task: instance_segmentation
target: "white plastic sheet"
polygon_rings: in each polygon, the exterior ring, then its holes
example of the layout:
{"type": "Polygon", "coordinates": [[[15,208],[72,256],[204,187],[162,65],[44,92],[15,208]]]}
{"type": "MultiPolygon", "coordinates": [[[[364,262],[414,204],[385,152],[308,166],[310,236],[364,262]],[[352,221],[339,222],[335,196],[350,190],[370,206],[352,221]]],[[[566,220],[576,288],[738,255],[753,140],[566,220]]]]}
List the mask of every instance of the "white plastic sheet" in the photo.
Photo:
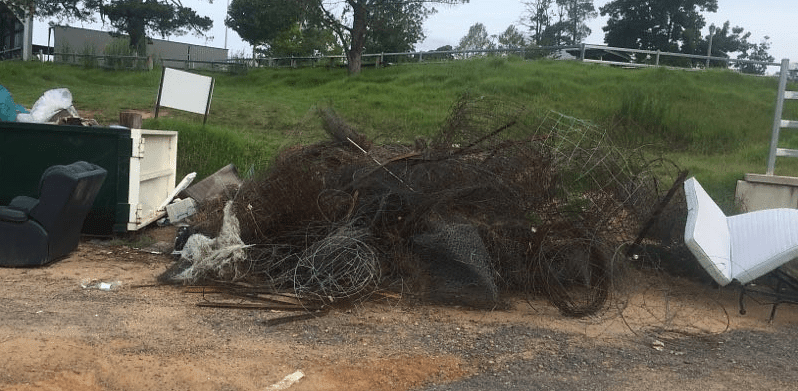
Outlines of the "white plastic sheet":
{"type": "Polygon", "coordinates": [[[70,114],[77,117],[78,115],[72,104],[73,99],[70,91],[65,88],[58,88],[46,91],[34,104],[29,113],[21,113],[17,115],[17,122],[40,123],[44,123],[48,121],[57,113],[62,110],[68,110],[70,114]]]}

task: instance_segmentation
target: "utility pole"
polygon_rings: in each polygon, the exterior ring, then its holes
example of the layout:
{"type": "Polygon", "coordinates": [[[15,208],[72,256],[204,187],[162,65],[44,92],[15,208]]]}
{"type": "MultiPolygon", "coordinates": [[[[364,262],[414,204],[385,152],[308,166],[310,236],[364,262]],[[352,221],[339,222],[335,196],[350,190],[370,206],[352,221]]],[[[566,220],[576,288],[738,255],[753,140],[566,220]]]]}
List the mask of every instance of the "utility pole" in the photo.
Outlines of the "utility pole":
{"type": "MultiPolygon", "coordinates": [[[[225,24],[225,34],[224,45],[224,49],[227,49],[227,42],[228,32],[228,28],[225,24]]],[[[225,12],[225,19],[229,10],[229,0],[227,0],[225,12]]]]}

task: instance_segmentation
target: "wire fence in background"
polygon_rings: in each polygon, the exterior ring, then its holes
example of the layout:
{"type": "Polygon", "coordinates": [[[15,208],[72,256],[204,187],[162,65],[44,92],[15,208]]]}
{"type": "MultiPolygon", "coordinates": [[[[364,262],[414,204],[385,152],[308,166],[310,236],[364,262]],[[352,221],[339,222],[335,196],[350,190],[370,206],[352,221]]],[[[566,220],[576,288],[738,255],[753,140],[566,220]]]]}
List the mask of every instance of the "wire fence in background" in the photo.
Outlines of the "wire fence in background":
{"type": "MultiPolygon", "coordinates": [[[[550,59],[579,61],[583,62],[626,67],[662,67],[697,70],[718,67],[726,68],[734,66],[740,67],[746,65],[765,67],[769,74],[778,73],[780,62],[761,61],[724,57],[611,47],[602,45],[580,44],[567,46],[545,46],[539,47],[438,51],[425,51],[394,53],[371,53],[362,55],[363,67],[380,67],[419,63],[439,63],[484,57],[506,57],[515,56],[527,60],[550,59]]],[[[234,58],[215,61],[201,61],[190,58],[161,58],[153,60],[152,57],[116,56],[67,53],[55,53],[44,60],[88,66],[119,69],[152,69],[153,63],[158,62],[167,67],[189,70],[206,70],[238,73],[251,68],[291,68],[322,67],[335,68],[347,66],[347,59],[344,55],[234,58]]]]}

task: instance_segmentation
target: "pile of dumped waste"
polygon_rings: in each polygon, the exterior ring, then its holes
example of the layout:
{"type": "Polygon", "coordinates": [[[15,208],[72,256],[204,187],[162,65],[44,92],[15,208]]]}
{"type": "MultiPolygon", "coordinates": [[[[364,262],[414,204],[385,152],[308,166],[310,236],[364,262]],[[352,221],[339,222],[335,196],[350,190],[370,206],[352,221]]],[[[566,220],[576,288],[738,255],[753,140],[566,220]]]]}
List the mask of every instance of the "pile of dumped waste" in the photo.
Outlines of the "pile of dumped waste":
{"type": "Polygon", "coordinates": [[[272,292],[289,292],[302,300],[323,305],[343,300],[362,299],[376,292],[397,291],[406,297],[487,308],[498,306],[504,293],[544,295],[567,316],[591,315],[605,306],[620,266],[622,248],[632,242],[651,217],[671,183],[661,184],[653,174],[654,167],[641,154],[614,146],[603,131],[586,122],[554,112],[536,116],[523,108],[484,98],[464,98],[455,104],[440,131],[428,140],[419,139],[412,145],[398,143],[378,145],[349,126],[330,109],[318,110],[330,140],[284,149],[264,175],[245,181],[230,197],[205,204],[191,222],[192,234],[182,248],[181,261],[163,277],[172,282],[240,287],[272,292]]]}
{"type": "Polygon", "coordinates": [[[72,103],[72,96],[70,91],[65,88],[59,88],[48,90],[35,102],[32,108],[28,110],[23,106],[15,103],[12,96],[5,87],[0,86],[0,121],[36,123],[51,123],[75,125],[90,126],[98,126],[97,122],[90,119],[88,120],[82,119],[72,103]]]}

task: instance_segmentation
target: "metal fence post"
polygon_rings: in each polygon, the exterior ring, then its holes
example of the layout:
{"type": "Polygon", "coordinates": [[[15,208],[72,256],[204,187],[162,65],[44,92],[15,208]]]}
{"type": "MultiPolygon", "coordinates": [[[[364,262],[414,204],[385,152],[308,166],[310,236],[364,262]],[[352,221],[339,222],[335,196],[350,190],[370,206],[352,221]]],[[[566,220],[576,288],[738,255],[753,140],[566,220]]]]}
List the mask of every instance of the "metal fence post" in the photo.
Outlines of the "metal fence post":
{"type": "Polygon", "coordinates": [[[655,64],[655,66],[659,66],[660,56],[660,52],[661,54],[660,50],[657,50],[655,64]]]}
{"type": "Polygon", "coordinates": [[[580,61],[584,61],[585,60],[585,56],[586,48],[584,43],[581,43],[580,46],[580,61]]]}
{"type": "Polygon", "coordinates": [[[778,90],[772,130],[772,133],[766,175],[774,175],[778,143],[782,119],[783,105],[785,91],[786,89],[787,77],[789,73],[789,59],[782,59],[781,63],[778,90]]]}

